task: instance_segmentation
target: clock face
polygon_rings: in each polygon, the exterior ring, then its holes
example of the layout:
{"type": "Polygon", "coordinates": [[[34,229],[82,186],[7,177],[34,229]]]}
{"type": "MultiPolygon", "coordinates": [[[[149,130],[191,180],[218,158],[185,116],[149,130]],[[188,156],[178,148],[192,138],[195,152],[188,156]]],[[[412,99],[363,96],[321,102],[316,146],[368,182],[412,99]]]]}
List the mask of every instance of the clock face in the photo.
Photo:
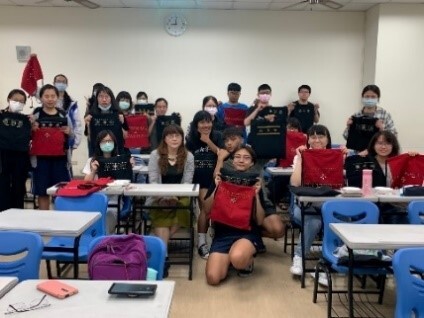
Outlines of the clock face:
{"type": "Polygon", "coordinates": [[[187,21],[184,16],[175,13],[170,15],[165,19],[165,28],[168,33],[169,34],[173,36],[179,36],[183,34],[186,30],[187,28],[187,21]]]}

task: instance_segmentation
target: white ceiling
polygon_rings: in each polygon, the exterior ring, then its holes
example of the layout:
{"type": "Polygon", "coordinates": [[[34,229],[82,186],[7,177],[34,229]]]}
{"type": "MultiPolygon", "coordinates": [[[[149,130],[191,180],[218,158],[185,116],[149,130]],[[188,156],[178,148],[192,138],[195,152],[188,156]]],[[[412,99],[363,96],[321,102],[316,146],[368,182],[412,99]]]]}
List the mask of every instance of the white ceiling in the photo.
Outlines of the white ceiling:
{"type": "MultiPolygon", "coordinates": [[[[227,10],[282,10],[301,11],[305,10],[322,11],[334,11],[334,10],[320,4],[310,4],[301,0],[89,0],[103,8],[134,8],[157,9],[204,9],[227,10]],[[292,6],[295,2],[300,4],[292,6]],[[291,7],[286,9],[289,5],[291,7]]],[[[336,11],[365,11],[377,4],[390,3],[402,4],[415,3],[419,3],[424,4],[424,0],[333,0],[343,5],[343,7],[336,11]]],[[[0,0],[0,6],[18,6],[41,7],[79,7],[81,5],[71,0],[0,0]]]]}

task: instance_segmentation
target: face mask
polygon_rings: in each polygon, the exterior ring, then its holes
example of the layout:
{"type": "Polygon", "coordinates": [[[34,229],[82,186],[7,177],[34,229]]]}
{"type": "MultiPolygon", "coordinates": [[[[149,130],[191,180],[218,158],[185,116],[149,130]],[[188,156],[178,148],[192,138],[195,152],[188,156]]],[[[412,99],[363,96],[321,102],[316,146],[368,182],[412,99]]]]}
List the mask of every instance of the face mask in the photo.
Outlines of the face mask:
{"type": "Polygon", "coordinates": [[[113,151],[114,147],[114,142],[107,142],[105,143],[101,143],[100,145],[100,149],[105,153],[111,153],[113,151]]]}
{"type": "Polygon", "coordinates": [[[142,104],[143,105],[148,104],[148,101],[145,99],[138,99],[137,102],[137,104],[142,104]]]}
{"type": "Polygon", "coordinates": [[[363,106],[368,107],[372,107],[376,106],[378,102],[378,98],[362,98],[362,102],[363,106]]]}
{"type": "Polygon", "coordinates": [[[213,116],[214,115],[217,113],[217,108],[215,107],[205,107],[204,110],[213,116]]]}
{"type": "Polygon", "coordinates": [[[19,112],[23,112],[22,111],[24,107],[24,104],[20,102],[11,100],[9,102],[9,109],[10,111],[15,113],[19,112]]]}
{"type": "Polygon", "coordinates": [[[63,92],[66,91],[67,87],[67,84],[65,83],[56,83],[54,84],[56,88],[57,88],[59,92],[63,92]]]}
{"type": "Polygon", "coordinates": [[[264,103],[268,103],[270,99],[271,95],[267,94],[260,94],[259,97],[260,102],[264,103]]]}
{"type": "Polygon", "coordinates": [[[98,105],[99,109],[103,112],[104,112],[108,111],[111,107],[111,104],[107,105],[109,106],[104,106],[98,105]]]}
{"type": "Polygon", "coordinates": [[[126,110],[130,107],[130,103],[126,101],[120,101],[119,104],[120,109],[122,110],[126,110]]]}

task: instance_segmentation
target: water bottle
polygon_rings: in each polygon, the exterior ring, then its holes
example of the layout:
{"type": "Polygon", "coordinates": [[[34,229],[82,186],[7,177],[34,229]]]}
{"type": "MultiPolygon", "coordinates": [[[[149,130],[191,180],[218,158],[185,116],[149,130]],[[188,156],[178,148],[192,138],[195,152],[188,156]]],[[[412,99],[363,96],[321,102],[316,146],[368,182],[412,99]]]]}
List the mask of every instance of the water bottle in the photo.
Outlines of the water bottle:
{"type": "Polygon", "coordinates": [[[364,169],[362,172],[362,192],[363,196],[368,196],[372,195],[372,170],[368,169],[364,169]]]}

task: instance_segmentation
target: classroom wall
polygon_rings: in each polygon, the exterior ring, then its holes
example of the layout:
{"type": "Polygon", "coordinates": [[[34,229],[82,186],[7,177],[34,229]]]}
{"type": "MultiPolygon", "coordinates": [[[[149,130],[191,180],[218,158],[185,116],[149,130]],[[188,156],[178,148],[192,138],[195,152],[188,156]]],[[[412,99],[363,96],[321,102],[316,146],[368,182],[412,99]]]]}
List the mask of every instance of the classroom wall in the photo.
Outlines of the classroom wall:
{"type": "MultiPolygon", "coordinates": [[[[134,96],[139,89],[147,91],[151,101],[162,96],[169,100],[171,111],[179,111],[183,117],[183,127],[187,126],[194,113],[200,108],[202,99],[205,95],[212,94],[226,101],[226,85],[232,81],[238,82],[243,86],[241,101],[251,103],[255,96],[258,84],[269,83],[273,88],[272,104],[283,105],[297,98],[297,86],[306,83],[312,86],[311,101],[321,103],[321,122],[329,127],[336,143],[343,142],[341,135],[348,117],[360,107],[360,93],[363,82],[365,30],[365,12],[295,12],[190,10],[182,11],[190,24],[185,35],[175,38],[170,36],[164,31],[163,20],[171,11],[163,10],[121,9],[47,8],[2,7],[0,11],[0,56],[2,75],[0,79],[0,105],[5,106],[7,93],[12,89],[19,86],[25,63],[17,63],[15,45],[30,45],[33,53],[37,53],[45,75],[45,82],[51,82],[56,73],[65,73],[70,80],[68,92],[78,101],[83,112],[85,108],[84,96],[89,95],[93,83],[102,82],[110,86],[116,94],[125,88],[134,96]]],[[[86,147],[83,143],[73,156],[79,171],[87,158],[86,147]]],[[[380,80],[382,58],[377,52],[377,76],[380,80]]],[[[384,106],[393,107],[388,102],[384,94],[384,106]]],[[[390,93],[384,86],[383,94],[390,93]]]]}
{"type": "Polygon", "coordinates": [[[399,139],[403,151],[413,150],[424,152],[424,131],[423,126],[424,104],[420,95],[424,84],[424,65],[423,61],[424,51],[424,4],[419,5],[384,5],[380,6],[376,62],[375,81],[382,91],[381,106],[387,109],[393,117],[399,132],[399,139]]]}
{"type": "Polygon", "coordinates": [[[365,35],[364,54],[363,77],[362,82],[364,87],[369,84],[375,82],[375,70],[377,49],[378,39],[378,27],[380,10],[380,6],[375,6],[365,12],[365,35]]]}

